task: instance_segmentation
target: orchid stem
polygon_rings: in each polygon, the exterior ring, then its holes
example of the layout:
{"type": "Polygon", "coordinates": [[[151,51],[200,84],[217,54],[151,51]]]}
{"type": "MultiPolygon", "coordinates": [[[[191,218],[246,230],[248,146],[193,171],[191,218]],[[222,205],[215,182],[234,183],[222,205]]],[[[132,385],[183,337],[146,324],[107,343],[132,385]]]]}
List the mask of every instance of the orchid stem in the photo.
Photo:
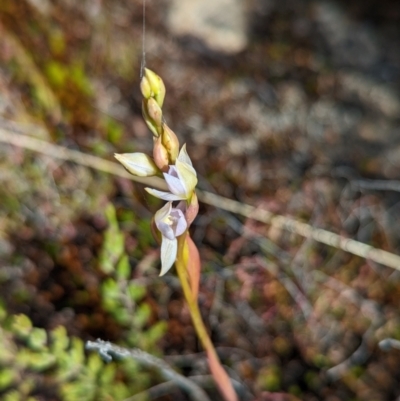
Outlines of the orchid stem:
{"type": "Polygon", "coordinates": [[[177,258],[175,264],[189,310],[195,330],[207,354],[211,371],[223,396],[226,401],[238,401],[238,399],[228,375],[223,368],[212,342],[209,336],[203,320],[201,314],[197,301],[194,297],[189,284],[187,270],[184,261],[184,250],[187,232],[178,237],[178,247],[177,258]]]}

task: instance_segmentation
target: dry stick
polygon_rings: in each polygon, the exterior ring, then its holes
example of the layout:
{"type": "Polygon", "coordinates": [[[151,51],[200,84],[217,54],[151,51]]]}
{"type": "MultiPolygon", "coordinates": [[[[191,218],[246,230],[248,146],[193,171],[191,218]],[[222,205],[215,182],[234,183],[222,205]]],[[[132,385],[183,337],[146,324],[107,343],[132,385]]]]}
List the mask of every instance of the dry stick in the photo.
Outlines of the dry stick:
{"type": "Polygon", "coordinates": [[[78,164],[98,170],[106,173],[133,180],[137,182],[167,190],[168,189],[165,183],[161,178],[155,177],[144,178],[133,176],[124,169],[120,164],[103,159],[99,157],[87,154],[61,146],[52,144],[46,141],[22,134],[16,133],[15,130],[11,130],[0,127],[0,141],[47,155],[51,157],[68,161],[72,161],[78,164]]]}
{"type": "MultiPolygon", "coordinates": [[[[204,203],[241,215],[302,236],[364,258],[400,271],[400,256],[342,236],[326,230],[312,227],[308,224],[298,221],[290,217],[275,215],[267,211],[204,191],[197,190],[198,197],[204,203]]],[[[0,142],[3,142],[45,154],[52,157],[74,162],[101,171],[162,189],[167,189],[164,181],[156,177],[142,178],[133,176],[126,172],[119,164],[91,155],[57,145],[26,135],[19,133],[13,130],[0,127],[0,142]]]]}
{"type": "Polygon", "coordinates": [[[259,209],[253,206],[248,205],[207,192],[202,192],[198,191],[198,198],[204,203],[215,206],[227,211],[245,216],[281,229],[284,229],[307,238],[311,238],[318,242],[331,246],[378,263],[395,269],[400,270],[400,256],[371,246],[352,239],[347,238],[326,230],[313,227],[308,224],[298,221],[293,218],[279,215],[275,215],[268,211],[259,209]]]}
{"type": "Polygon", "coordinates": [[[162,375],[167,380],[171,380],[187,392],[194,401],[211,401],[203,389],[189,379],[176,372],[164,360],[154,357],[154,356],[136,348],[128,349],[121,347],[109,342],[98,339],[94,342],[90,341],[86,342],[86,350],[95,350],[107,361],[111,361],[113,357],[118,359],[130,357],[138,361],[145,366],[158,369],[162,375]]]}

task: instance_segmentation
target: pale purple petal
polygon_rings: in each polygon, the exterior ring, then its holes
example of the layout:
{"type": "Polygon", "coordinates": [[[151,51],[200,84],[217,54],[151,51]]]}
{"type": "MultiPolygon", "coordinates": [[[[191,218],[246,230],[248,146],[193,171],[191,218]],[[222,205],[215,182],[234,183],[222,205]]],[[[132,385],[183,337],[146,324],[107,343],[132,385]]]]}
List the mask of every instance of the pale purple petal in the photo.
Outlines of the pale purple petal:
{"type": "Polygon", "coordinates": [[[186,191],[184,186],[184,182],[182,181],[178,178],[166,173],[164,173],[164,177],[170,191],[175,195],[181,197],[178,199],[185,199],[186,197],[186,191]]]}
{"type": "Polygon", "coordinates": [[[175,165],[170,165],[169,168],[168,173],[166,173],[175,177],[178,177],[177,169],[176,169],[175,165]]]}
{"type": "Polygon", "coordinates": [[[178,220],[175,231],[175,235],[178,236],[182,235],[185,231],[187,228],[187,224],[186,220],[183,215],[182,218],[178,220]]]}
{"type": "Polygon", "coordinates": [[[171,212],[171,217],[173,221],[173,225],[174,231],[176,237],[182,235],[185,231],[187,228],[187,223],[184,215],[182,211],[178,209],[174,208],[173,208],[171,212]]]}
{"type": "Polygon", "coordinates": [[[156,223],[158,230],[161,232],[162,236],[163,236],[171,240],[175,239],[176,236],[175,235],[173,228],[170,224],[164,223],[166,222],[161,221],[161,222],[156,223]]]}
{"type": "Polygon", "coordinates": [[[173,220],[169,217],[172,209],[172,202],[168,202],[159,210],[155,213],[154,220],[157,227],[163,236],[172,240],[175,238],[174,230],[172,224],[173,220]]]}
{"type": "Polygon", "coordinates": [[[162,263],[161,269],[160,276],[162,276],[170,270],[176,259],[177,253],[177,239],[175,238],[171,240],[163,236],[162,238],[161,251],[161,265],[162,263]]]}
{"type": "Polygon", "coordinates": [[[168,201],[173,201],[185,199],[185,197],[172,194],[172,193],[161,191],[154,189],[149,188],[145,188],[146,191],[152,195],[158,198],[168,201]]]}
{"type": "Polygon", "coordinates": [[[187,228],[187,222],[184,214],[181,210],[176,208],[172,208],[172,202],[168,202],[159,210],[155,214],[155,223],[162,236],[170,240],[174,240],[178,236],[183,234],[187,228]]]}

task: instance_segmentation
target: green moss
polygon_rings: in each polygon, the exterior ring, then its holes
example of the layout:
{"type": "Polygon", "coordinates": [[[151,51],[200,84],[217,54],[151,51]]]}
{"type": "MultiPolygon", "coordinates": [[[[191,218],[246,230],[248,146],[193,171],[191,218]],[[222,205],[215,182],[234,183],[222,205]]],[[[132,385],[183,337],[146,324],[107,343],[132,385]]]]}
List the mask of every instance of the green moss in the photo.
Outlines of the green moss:
{"type": "Polygon", "coordinates": [[[315,366],[320,367],[318,368],[323,368],[329,366],[329,360],[327,356],[322,354],[316,354],[314,358],[314,362],[315,366]]]}
{"type": "Polygon", "coordinates": [[[57,55],[57,56],[61,55],[65,52],[66,44],[63,32],[57,29],[52,31],[50,36],[49,39],[49,46],[51,51],[53,55],[57,55]]]}
{"type": "Polygon", "coordinates": [[[85,95],[87,96],[91,96],[92,94],[92,88],[89,80],[84,69],[84,67],[82,63],[75,63],[70,67],[69,72],[69,80],[74,83],[79,90],[81,92],[85,95]]]}
{"type": "Polygon", "coordinates": [[[279,368],[275,366],[269,366],[269,367],[262,369],[259,374],[257,378],[257,386],[263,391],[270,391],[272,392],[280,390],[281,386],[281,373],[279,368]]]}
{"type": "Polygon", "coordinates": [[[117,145],[120,141],[122,137],[124,129],[123,129],[122,125],[113,119],[109,118],[108,120],[107,118],[106,124],[107,140],[111,143],[117,145]]]}
{"type": "Polygon", "coordinates": [[[61,88],[65,86],[68,75],[68,71],[66,67],[62,64],[56,61],[52,60],[45,65],[44,68],[46,76],[52,86],[56,88],[61,88]]]}

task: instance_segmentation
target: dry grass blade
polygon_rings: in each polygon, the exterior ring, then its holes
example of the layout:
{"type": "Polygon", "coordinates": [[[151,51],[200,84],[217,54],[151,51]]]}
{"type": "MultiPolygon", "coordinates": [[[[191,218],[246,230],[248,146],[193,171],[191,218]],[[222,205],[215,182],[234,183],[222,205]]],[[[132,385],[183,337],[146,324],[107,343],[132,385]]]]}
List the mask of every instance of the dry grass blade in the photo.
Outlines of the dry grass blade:
{"type": "Polygon", "coordinates": [[[344,237],[326,230],[313,227],[309,224],[298,221],[290,217],[275,215],[266,210],[258,209],[250,205],[248,205],[207,192],[198,192],[199,199],[203,202],[220,208],[270,225],[282,229],[284,229],[307,238],[311,238],[316,241],[367,259],[372,261],[400,271],[400,256],[371,246],[349,238],[344,237]]]}
{"type": "Polygon", "coordinates": [[[47,155],[55,158],[74,162],[106,173],[133,180],[150,186],[154,186],[161,189],[167,189],[167,188],[162,179],[156,177],[144,178],[133,176],[126,171],[120,164],[78,151],[59,146],[37,138],[23,134],[18,133],[13,130],[7,129],[0,127],[0,141],[47,155]]]}

